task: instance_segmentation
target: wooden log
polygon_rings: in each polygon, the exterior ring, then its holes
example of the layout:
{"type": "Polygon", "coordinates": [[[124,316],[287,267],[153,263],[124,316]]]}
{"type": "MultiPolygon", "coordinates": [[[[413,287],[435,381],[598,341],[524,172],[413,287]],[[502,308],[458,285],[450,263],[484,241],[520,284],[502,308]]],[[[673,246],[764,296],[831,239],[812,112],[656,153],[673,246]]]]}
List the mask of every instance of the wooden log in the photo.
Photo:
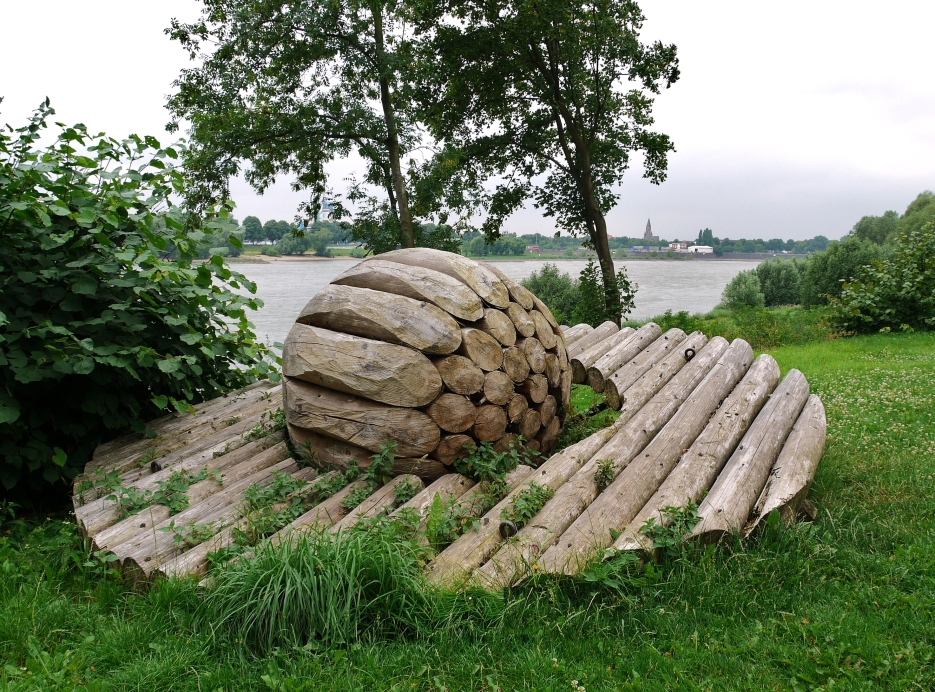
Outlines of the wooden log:
{"type": "Polygon", "coordinates": [[[328,285],[312,298],[303,309],[296,322],[412,347],[430,354],[448,354],[457,350],[461,343],[460,325],[448,314],[432,304],[393,294],[348,286],[328,285]]]}
{"type": "Polygon", "coordinates": [[[586,323],[582,323],[571,327],[564,332],[564,336],[568,349],[575,343],[593,330],[592,326],[586,323]]]}
{"type": "Polygon", "coordinates": [[[534,337],[529,337],[524,339],[518,339],[516,343],[516,347],[521,349],[525,356],[530,369],[535,373],[541,373],[545,371],[546,364],[545,357],[546,352],[540,341],[534,337]]]}
{"type": "Polygon", "coordinates": [[[474,530],[465,533],[437,556],[427,567],[428,580],[436,584],[453,585],[462,582],[478,567],[485,563],[503,540],[499,531],[501,513],[530,482],[556,490],[577,472],[614,434],[613,428],[606,428],[554,455],[528,476],[524,482],[516,485],[512,491],[477,523],[474,530]]]}
{"type": "Polygon", "coordinates": [[[424,267],[397,263],[374,258],[358,264],[338,276],[331,283],[381,291],[431,303],[460,319],[471,322],[481,319],[483,315],[483,305],[479,296],[462,282],[446,274],[424,267]]]}
{"type": "Polygon", "coordinates": [[[533,310],[529,313],[535,325],[536,329],[536,336],[545,349],[554,349],[557,344],[557,339],[548,321],[542,313],[537,310],[533,310]]]}
{"type": "Polygon", "coordinates": [[[459,355],[453,355],[432,360],[445,386],[455,394],[471,395],[481,391],[483,387],[485,378],[484,372],[469,358],[459,355]]]}
{"type": "Polygon", "coordinates": [[[444,432],[460,433],[469,430],[475,423],[475,407],[468,397],[450,393],[441,395],[424,410],[444,432]]]}
{"type": "Polygon", "coordinates": [[[587,369],[587,381],[594,391],[599,393],[603,392],[605,379],[618,370],[627,362],[648,346],[660,336],[662,332],[661,328],[654,323],[650,322],[639,329],[627,340],[614,346],[587,369]]]}
{"type": "Polygon", "coordinates": [[[486,332],[473,328],[461,328],[462,341],[457,354],[467,357],[483,370],[488,372],[499,369],[502,364],[503,356],[500,343],[486,332]]]}
{"type": "Polygon", "coordinates": [[[548,395],[543,402],[534,407],[539,414],[541,419],[541,425],[544,427],[548,427],[556,416],[558,405],[556,398],[552,395],[548,395]]]}
{"type": "Polygon", "coordinates": [[[727,349],[729,344],[722,338],[716,336],[648,402],[633,416],[618,428],[613,435],[575,474],[572,480],[562,485],[534,518],[510,542],[503,546],[477,574],[478,581],[486,586],[508,585],[527,575],[539,558],[572,523],[596,498],[598,491],[595,479],[601,460],[615,459],[614,476],[618,475],[635,456],[639,454],[675,413],[727,349]]]}
{"type": "MultiPolygon", "coordinates": [[[[157,569],[160,575],[167,578],[171,577],[202,576],[207,572],[209,565],[209,554],[219,551],[234,544],[237,533],[248,529],[250,522],[249,518],[242,517],[202,543],[179,555],[166,561],[157,569]]],[[[316,486],[332,480],[339,472],[330,472],[312,480],[302,491],[306,493],[314,491],[316,486]]]]}
{"type": "MultiPolygon", "coordinates": [[[[299,453],[308,457],[310,463],[320,469],[335,469],[343,471],[353,464],[364,470],[373,462],[373,452],[340,440],[333,439],[287,423],[287,429],[295,447],[299,453]]],[[[427,480],[432,480],[440,477],[448,472],[443,464],[435,460],[424,458],[408,458],[394,457],[391,472],[394,476],[410,473],[427,480]]]]}
{"type": "Polygon", "coordinates": [[[543,374],[533,374],[523,382],[516,385],[516,391],[523,394],[533,403],[542,403],[548,394],[548,380],[543,374]]]}
{"type": "Polygon", "coordinates": [[[421,407],[431,402],[441,393],[443,384],[439,373],[426,356],[410,348],[297,323],[292,328],[283,346],[282,367],[283,375],[394,406],[421,407]]]}
{"type": "Polygon", "coordinates": [[[610,408],[617,410],[622,406],[622,395],[624,391],[686,339],[686,334],[680,329],[674,328],[669,330],[610,376],[605,379],[604,390],[605,400],[610,408]]]}
{"type": "Polygon", "coordinates": [[[793,369],[786,376],[759,413],[698,509],[699,521],[691,533],[692,537],[704,542],[714,542],[735,531],[739,531],[744,527],[786,439],[809,397],[808,383],[800,371],[793,369]]]}
{"type": "Polygon", "coordinates": [[[537,310],[544,316],[551,327],[555,330],[559,330],[559,325],[547,305],[532,293],[532,297],[535,308],[537,310]]]}
{"type": "Polygon", "coordinates": [[[462,496],[475,485],[474,481],[460,474],[450,473],[439,478],[397,509],[392,514],[397,516],[408,510],[414,511],[424,517],[437,495],[445,502],[449,502],[462,496]]]}
{"type": "Polygon", "coordinates": [[[506,372],[500,371],[494,371],[487,374],[483,391],[487,402],[500,406],[504,406],[508,404],[514,395],[514,384],[510,377],[506,372]]]}
{"type": "Polygon", "coordinates": [[[452,253],[426,248],[408,248],[388,252],[377,256],[379,259],[432,269],[457,279],[469,287],[489,305],[505,309],[509,301],[508,288],[493,270],[467,258],[452,253]]]}
{"type": "Polygon", "coordinates": [[[521,448],[518,438],[515,434],[507,433],[492,444],[494,450],[499,453],[510,451],[510,449],[515,448],[518,450],[521,448]]]}
{"type": "Polygon", "coordinates": [[[522,394],[514,394],[507,406],[507,412],[508,418],[511,423],[517,422],[525,414],[529,407],[528,401],[522,394]]]}
{"type": "Polygon", "coordinates": [[[611,321],[606,321],[597,327],[568,347],[568,353],[569,359],[573,359],[579,354],[613,334],[619,331],[619,326],[615,323],[611,321]]]}
{"type": "Polygon", "coordinates": [[[288,525],[269,538],[270,544],[277,545],[284,542],[295,543],[303,533],[313,529],[319,531],[333,525],[343,519],[348,512],[342,505],[345,499],[353,492],[368,487],[368,481],[358,480],[346,486],[330,497],[303,514],[288,525]]]}
{"type": "Polygon", "coordinates": [[[512,347],[503,350],[503,370],[509,376],[511,380],[518,383],[523,381],[529,376],[530,370],[524,351],[516,347],[512,347]]]}
{"type": "Polygon", "coordinates": [[[558,419],[553,417],[548,425],[543,424],[542,428],[535,439],[540,443],[540,452],[545,455],[550,454],[554,448],[561,431],[561,426],[558,419]]]}
{"type": "Polygon", "coordinates": [[[516,433],[520,435],[526,440],[532,440],[538,432],[541,427],[541,417],[538,411],[534,409],[527,409],[519,420],[515,427],[516,433]]]}
{"type": "Polygon", "coordinates": [[[491,405],[485,405],[477,408],[476,419],[472,432],[473,437],[478,440],[485,442],[493,442],[501,438],[505,433],[508,422],[506,413],[502,407],[491,405]]]}
{"type": "Polygon", "coordinates": [[[581,351],[570,357],[570,362],[573,375],[573,381],[576,385],[586,382],[588,369],[604,355],[618,344],[627,342],[637,331],[633,329],[628,327],[614,332],[585,350],[581,351]]]}
{"type": "Polygon", "coordinates": [[[632,458],[603,492],[597,487],[597,497],[539,558],[539,568],[546,572],[574,575],[595,559],[612,543],[614,535],[623,529],[653,495],[682,456],[700,434],[722,401],[734,388],[750,367],[754,353],[747,342],[738,339],[734,341],[710,371],[691,393],[665,426],[639,454],[632,458]]]}
{"type": "Polygon", "coordinates": [[[534,306],[533,294],[523,286],[512,279],[497,267],[495,263],[490,263],[482,261],[477,261],[477,263],[494,274],[507,288],[510,295],[515,302],[521,305],[525,309],[530,311],[534,306]]]}
{"type": "Polygon", "coordinates": [[[552,353],[547,353],[545,358],[546,362],[545,374],[547,378],[550,387],[556,388],[560,386],[561,369],[558,356],[552,353]]]}
{"type": "Polygon", "coordinates": [[[343,519],[331,526],[329,530],[334,533],[350,529],[365,518],[374,517],[394,509],[397,503],[395,494],[400,485],[408,483],[422,490],[424,485],[421,479],[411,474],[394,477],[348,513],[343,519]]]}
{"type": "Polygon", "coordinates": [[[563,345],[559,345],[556,349],[555,355],[557,355],[560,373],[571,369],[570,363],[568,359],[567,348],[563,345]]]}
{"type": "Polygon", "coordinates": [[[684,508],[690,503],[698,503],[715,479],[779,381],[780,373],[778,366],[770,356],[762,354],[723,403],[656,492],[629,522],[613,545],[613,551],[653,550],[652,542],[640,530],[650,518],[660,526],[669,525],[668,515],[661,510],[669,508],[684,508]]]}
{"type": "Polygon", "coordinates": [[[570,401],[572,384],[572,374],[571,370],[567,370],[562,372],[560,380],[560,404],[562,408],[566,408],[570,405],[570,401]]]}
{"type": "Polygon", "coordinates": [[[512,321],[508,315],[504,312],[495,308],[486,308],[484,312],[484,318],[475,323],[475,327],[491,335],[504,346],[509,347],[515,344],[517,336],[517,332],[512,321]]]}
{"type": "Polygon", "coordinates": [[[389,441],[396,442],[395,453],[403,457],[420,456],[434,450],[440,440],[440,429],[427,414],[413,409],[392,407],[331,390],[290,378],[283,378],[283,389],[287,423],[364,448],[376,453],[389,441]]]}
{"type": "Polygon", "coordinates": [[[452,435],[443,435],[436,449],[429,454],[430,457],[439,461],[447,466],[454,464],[457,460],[465,457],[472,453],[476,447],[475,441],[469,436],[465,434],[456,434],[452,435]]]}
{"type": "Polygon", "coordinates": [[[522,337],[529,337],[534,335],[536,330],[535,324],[530,316],[522,306],[512,301],[507,308],[506,313],[513,323],[516,331],[522,337]]]}
{"type": "Polygon", "coordinates": [[[763,519],[773,511],[778,511],[781,520],[787,525],[794,522],[810,487],[824,450],[826,438],[826,419],[823,404],[817,395],[812,394],[795,423],[770,473],[766,484],[754,508],[751,520],[745,530],[746,535],[752,533],[763,519]]]}

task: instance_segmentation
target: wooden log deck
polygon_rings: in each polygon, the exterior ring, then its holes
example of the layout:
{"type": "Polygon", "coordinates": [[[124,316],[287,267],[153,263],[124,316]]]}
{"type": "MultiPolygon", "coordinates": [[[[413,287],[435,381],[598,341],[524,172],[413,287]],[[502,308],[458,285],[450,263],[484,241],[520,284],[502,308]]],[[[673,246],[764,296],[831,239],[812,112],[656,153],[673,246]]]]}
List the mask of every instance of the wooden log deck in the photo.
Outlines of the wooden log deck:
{"type": "MultiPolygon", "coordinates": [[[[573,575],[594,560],[627,551],[651,552],[655,547],[645,525],[666,526],[678,511],[689,511],[698,521],[685,540],[716,541],[729,534],[749,535],[771,511],[788,524],[811,507],[806,498],[824,448],[826,427],[823,405],[800,372],[792,369],[783,379],[771,355],[754,356],[747,342],[673,330],[663,333],[655,324],[628,332],[608,323],[595,329],[579,325],[564,332],[574,379],[608,391],[604,405],[620,411],[620,417],[610,426],[540,461],[537,468],[522,466],[507,476],[507,494],[484,513],[482,485],[452,471],[454,456],[437,452],[470,427],[483,440],[486,431],[507,423],[486,413],[499,412],[522,419],[535,411],[537,426],[523,430],[546,445],[559,430],[554,397],[537,394],[549,390],[546,370],[490,379],[495,371],[455,375],[458,356],[450,356],[451,377],[467,383],[473,375],[489,400],[509,402],[516,392],[528,392],[534,407],[454,406],[440,398],[422,415],[444,431],[435,453],[426,454],[435,441],[414,440],[394,466],[395,479],[380,488],[345,474],[349,463],[370,463],[342,450],[340,436],[317,435],[310,446],[315,464],[293,458],[286,435],[282,385],[263,382],[197,406],[193,414],[173,414],[149,423],[146,435],[130,435],[101,445],[75,485],[73,499],[78,526],[98,550],[110,552],[129,579],[146,581],[165,576],[205,576],[212,563],[227,553],[246,552],[259,540],[281,541],[303,530],[347,530],[367,516],[398,514],[403,507],[426,517],[437,494],[447,507],[480,520],[440,551],[425,569],[429,581],[450,585],[462,582],[493,589],[519,582],[533,571],[573,575]],[[535,516],[524,522],[509,521],[510,509],[518,495],[545,488],[549,497],[535,516]]],[[[524,348],[537,324],[529,324],[511,347],[498,341],[495,351],[524,348]]],[[[447,364],[440,369],[442,379],[450,377],[447,364]]]]}

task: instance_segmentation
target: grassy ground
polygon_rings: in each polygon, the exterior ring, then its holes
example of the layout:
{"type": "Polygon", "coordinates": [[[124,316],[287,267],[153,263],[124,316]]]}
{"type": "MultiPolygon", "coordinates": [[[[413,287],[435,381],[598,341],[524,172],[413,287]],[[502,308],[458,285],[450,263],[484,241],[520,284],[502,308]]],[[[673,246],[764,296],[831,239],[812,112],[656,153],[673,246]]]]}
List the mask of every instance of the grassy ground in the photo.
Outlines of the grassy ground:
{"type": "MultiPolygon", "coordinates": [[[[407,627],[401,636],[374,635],[345,646],[290,648],[257,657],[198,617],[204,598],[190,582],[164,582],[145,594],[133,593],[88,556],[68,517],[4,521],[0,548],[0,688],[15,690],[129,689],[138,690],[368,690],[719,690],[934,689],[935,685],[935,425],[935,334],[872,336],[784,347],[771,351],[784,370],[799,367],[825,403],[829,419],[829,441],[811,496],[820,509],[816,523],[714,551],[673,554],[641,575],[592,572],[592,581],[539,581],[501,595],[461,594],[457,619],[407,627]]],[[[597,403],[582,389],[575,394],[579,411],[597,403]]]]}

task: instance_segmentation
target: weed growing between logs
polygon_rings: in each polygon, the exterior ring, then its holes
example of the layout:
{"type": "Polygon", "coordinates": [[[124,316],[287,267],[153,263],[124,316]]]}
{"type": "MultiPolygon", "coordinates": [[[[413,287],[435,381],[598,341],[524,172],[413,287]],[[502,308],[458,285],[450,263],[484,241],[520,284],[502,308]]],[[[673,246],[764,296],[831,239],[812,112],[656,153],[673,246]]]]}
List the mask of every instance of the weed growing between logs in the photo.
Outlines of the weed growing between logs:
{"type": "MultiPolygon", "coordinates": [[[[597,564],[574,581],[539,575],[506,592],[436,591],[421,584],[417,549],[402,556],[415,572],[381,576],[379,564],[356,572],[373,590],[359,591],[359,622],[331,631],[357,636],[343,645],[313,637],[309,646],[284,644],[302,628],[289,626],[274,649],[247,648],[237,629],[209,621],[208,593],[190,581],[162,581],[142,595],[117,579],[113,565],[97,559],[68,518],[23,521],[0,508],[0,687],[14,691],[44,689],[300,690],[305,689],[570,689],[573,680],[588,690],[745,689],[932,689],[935,685],[935,652],[928,613],[935,599],[935,499],[930,491],[935,473],[933,336],[928,334],[866,336],[773,351],[782,368],[799,367],[826,404],[829,422],[829,444],[811,495],[820,510],[816,523],[765,531],[757,540],[660,555],[658,563],[625,556],[597,564]]],[[[233,588],[228,602],[211,604],[237,623],[233,588]]],[[[375,537],[364,560],[390,560],[375,537]]],[[[285,566],[273,569],[272,556],[267,573],[289,582],[285,566]]],[[[272,603],[253,582],[255,603],[272,603]]],[[[285,622],[272,616],[253,628],[259,636],[268,622],[285,622]]],[[[401,539],[384,537],[399,552],[401,539]]],[[[230,569],[249,569],[250,560],[230,569]]]]}

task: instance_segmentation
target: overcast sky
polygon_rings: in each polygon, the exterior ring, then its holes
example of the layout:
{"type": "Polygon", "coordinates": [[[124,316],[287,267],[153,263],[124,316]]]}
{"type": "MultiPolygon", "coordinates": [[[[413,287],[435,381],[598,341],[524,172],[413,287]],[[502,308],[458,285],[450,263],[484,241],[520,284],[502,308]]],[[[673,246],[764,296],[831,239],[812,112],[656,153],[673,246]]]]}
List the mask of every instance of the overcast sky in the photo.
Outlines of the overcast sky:
{"type": "MultiPolygon", "coordinates": [[[[647,20],[643,37],[678,45],[682,79],[656,100],[657,129],[672,136],[677,150],[670,158],[668,181],[657,187],[644,180],[636,167],[628,173],[618,206],[607,216],[611,235],[640,236],[649,217],[655,233],[667,239],[696,237],[699,228],[710,227],[718,237],[808,238],[818,234],[839,238],[863,215],[903,209],[922,190],[935,188],[935,80],[932,75],[931,27],[935,25],[935,3],[904,0],[887,2],[822,1],[770,3],[682,0],[642,0],[647,20]]],[[[188,56],[162,33],[172,17],[195,19],[199,6],[194,0],[163,0],[159,2],[34,0],[28,3],[2,0],[0,15],[4,28],[0,49],[0,120],[17,126],[48,95],[62,122],[79,122],[112,135],[153,134],[167,142],[165,98],[188,56]]],[[[233,186],[239,216],[292,219],[299,197],[283,182],[260,198],[242,183],[233,186]]],[[[525,233],[554,231],[552,224],[531,207],[509,219],[506,230],[525,233]]]]}

